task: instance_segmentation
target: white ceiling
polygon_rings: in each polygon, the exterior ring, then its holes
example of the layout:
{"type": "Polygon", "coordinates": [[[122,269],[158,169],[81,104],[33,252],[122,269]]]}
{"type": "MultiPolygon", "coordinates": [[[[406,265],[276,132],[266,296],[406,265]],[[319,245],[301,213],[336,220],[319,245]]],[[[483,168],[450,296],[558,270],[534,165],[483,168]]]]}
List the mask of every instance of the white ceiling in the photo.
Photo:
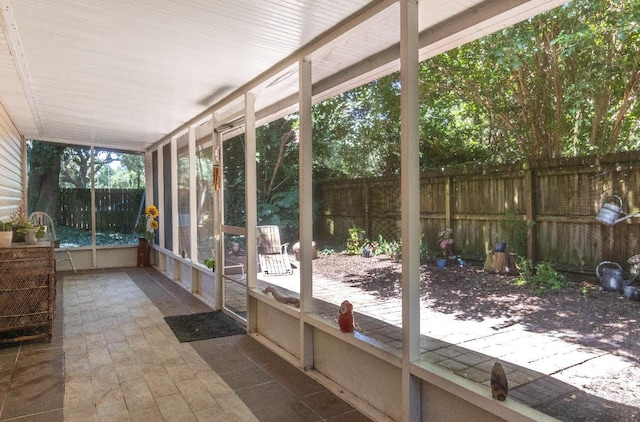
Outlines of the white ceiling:
{"type": "MultiPolygon", "coordinates": [[[[0,101],[21,133],[28,138],[141,150],[214,111],[222,118],[233,115],[242,106],[242,94],[249,89],[256,94],[256,110],[263,121],[294,110],[298,84],[296,71],[298,59],[305,57],[312,59],[315,100],[325,98],[398,69],[399,4],[391,0],[107,0],[0,0],[0,101]]],[[[558,0],[420,0],[421,59],[429,57],[564,3],[558,0]]]]}

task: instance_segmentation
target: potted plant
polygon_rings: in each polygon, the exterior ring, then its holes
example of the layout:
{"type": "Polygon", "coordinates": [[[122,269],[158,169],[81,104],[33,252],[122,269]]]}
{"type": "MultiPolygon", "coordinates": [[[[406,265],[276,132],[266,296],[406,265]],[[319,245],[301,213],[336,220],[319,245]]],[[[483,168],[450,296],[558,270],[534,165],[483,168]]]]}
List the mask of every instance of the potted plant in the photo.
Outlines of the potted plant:
{"type": "Polygon", "coordinates": [[[211,257],[209,258],[208,258],[203,261],[204,265],[208,268],[213,271],[215,270],[215,259],[211,257]]]}
{"type": "Polygon", "coordinates": [[[155,236],[155,230],[157,230],[159,226],[158,222],[156,219],[159,214],[158,208],[152,204],[146,207],[145,212],[139,219],[137,224],[135,227],[135,232],[139,234],[139,242],[137,252],[137,266],[142,267],[150,266],[149,260],[150,244],[153,240],[155,236]]]}
{"type": "Polygon", "coordinates": [[[23,202],[21,201],[18,205],[18,207],[14,213],[10,215],[12,229],[14,233],[13,238],[13,242],[25,242],[25,235],[27,234],[27,230],[33,228],[33,224],[31,220],[26,216],[26,210],[23,202]]]}
{"type": "Polygon", "coordinates": [[[38,225],[36,226],[35,226],[37,230],[36,231],[36,236],[39,240],[40,239],[46,235],[48,230],[47,226],[45,225],[38,225]]]}
{"type": "Polygon", "coordinates": [[[145,239],[148,243],[152,242],[155,236],[155,232],[158,228],[158,222],[156,219],[159,213],[157,207],[153,205],[147,206],[143,215],[141,215],[135,227],[135,232],[138,233],[140,239],[145,239]]]}
{"type": "Polygon", "coordinates": [[[0,248],[6,248],[11,247],[13,236],[12,226],[10,222],[5,222],[7,223],[0,222],[0,248]]]}

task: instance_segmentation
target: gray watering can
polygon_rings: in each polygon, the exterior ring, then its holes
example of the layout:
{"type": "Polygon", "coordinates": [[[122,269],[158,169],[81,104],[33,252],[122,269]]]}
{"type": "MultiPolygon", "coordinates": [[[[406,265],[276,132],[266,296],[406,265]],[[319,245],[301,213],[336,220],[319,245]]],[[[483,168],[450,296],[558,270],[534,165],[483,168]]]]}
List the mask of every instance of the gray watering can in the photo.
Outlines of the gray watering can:
{"type": "Polygon", "coordinates": [[[640,214],[640,213],[628,214],[624,213],[622,206],[622,199],[616,195],[612,195],[605,198],[601,208],[598,212],[595,219],[599,222],[609,226],[612,226],[622,221],[640,214]],[[622,214],[626,214],[625,216],[621,218],[622,214]],[[613,203],[614,199],[618,204],[613,203]]]}
{"type": "Polygon", "coordinates": [[[622,267],[619,263],[611,261],[602,261],[596,268],[595,272],[602,289],[608,291],[623,291],[625,288],[634,279],[625,279],[624,276],[622,267]]]}

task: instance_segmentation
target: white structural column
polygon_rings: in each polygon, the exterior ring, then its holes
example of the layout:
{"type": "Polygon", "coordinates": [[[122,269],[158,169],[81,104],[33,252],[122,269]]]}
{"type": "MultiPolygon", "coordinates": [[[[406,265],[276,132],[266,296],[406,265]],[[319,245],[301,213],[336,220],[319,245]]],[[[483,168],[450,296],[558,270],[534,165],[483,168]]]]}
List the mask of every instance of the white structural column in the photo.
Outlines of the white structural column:
{"type": "MultiPolygon", "coordinates": [[[[172,137],[170,146],[171,156],[171,191],[172,205],[171,209],[172,217],[172,242],[171,249],[174,254],[179,254],[179,218],[178,195],[178,165],[177,142],[177,135],[176,137],[172,137]]],[[[174,279],[178,279],[181,277],[176,272],[174,267],[173,273],[174,279]]]]}
{"type": "MultiPolygon", "coordinates": [[[[215,240],[214,245],[215,273],[215,309],[220,311],[223,307],[224,286],[222,261],[223,255],[222,223],[223,202],[222,197],[222,181],[219,179],[218,184],[220,190],[214,192],[213,199],[214,218],[213,223],[215,240]]],[[[222,154],[222,134],[215,130],[216,126],[215,116],[212,114],[212,123],[213,155],[212,159],[214,172],[217,172],[218,177],[222,178],[221,160],[222,154]]],[[[214,189],[218,189],[217,188],[214,180],[214,189]]]]}
{"type": "Polygon", "coordinates": [[[146,151],[144,155],[145,161],[145,202],[147,206],[156,203],[158,198],[154,198],[153,193],[153,167],[152,152],[146,151]]]}
{"type": "MultiPolygon", "coordinates": [[[[189,226],[190,232],[189,237],[190,241],[188,254],[191,262],[198,262],[198,219],[197,196],[197,189],[198,183],[197,179],[196,150],[196,131],[194,126],[190,126],[188,136],[189,179],[189,226]]],[[[191,294],[201,294],[200,271],[191,265],[190,270],[191,294]]],[[[185,249],[188,246],[184,245],[185,249]]]]}
{"type": "Polygon", "coordinates": [[[312,205],[313,200],[312,189],[312,67],[310,59],[301,59],[299,63],[299,116],[300,121],[299,138],[299,157],[300,209],[299,223],[300,245],[300,292],[301,306],[300,331],[301,363],[303,369],[313,369],[313,328],[306,323],[305,315],[313,312],[312,271],[312,262],[313,256],[312,252],[313,230],[312,205]]]}
{"type": "MultiPolygon", "coordinates": [[[[159,226],[160,228],[158,236],[159,241],[159,245],[161,249],[165,247],[165,234],[166,214],[167,212],[165,207],[164,194],[165,187],[163,182],[164,174],[164,168],[163,149],[165,144],[161,144],[157,150],[157,162],[158,170],[157,168],[158,186],[158,198],[156,198],[156,204],[161,212],[158,217],[159,226]]],[[[161,271],[165,271],[166,268],[163,254],[160,259],[159,263],[161,271]]]]}
{"type": "Polygon", "coordinates": [[[96,214],[95,212],[96,208],[95,185],[95,150],[94,146],[91,146],[90,151],[90,172],[92,176],[90,183],[90,209],[94,211],[91,212],[91,226],[92,248],[92,267],[95,268],[97,267],[97,261],[96,238],[96,214]]]}
{"type": "Polygon", "coordinates": [[[188,140],[189,174],[189,214],[190,235],[189,256],[192,262],[198,262],[198,234],[197,230],[198,226],[197,191],[197,181],[196,148],[196,131],[194,126],[189,127],[188,140]]]}
{"type": "Polygon", "coordinates": [[[257,326],[255,301],[250,300],[249,290],[257,288],[257,192],[256,147],[255,106],[255,95],[249,91],[245,96],[245,128],[246,132],[245,159],[245,186],[246,228],[247,232],[246,239],[247,261],[247,294],[246,298],[248,306],[247,313],[247,328],[249,332],[255,332],[257,326]]]}
{"type": "Polygon", "coordinates": [[[408,421],[421,420],[421,410],[420,380],[412,376],[410,371],[411,363],[419,358],[420,348],[420,302],[419,289],[420,277],[419,242],[421,230],[420,223],[419,154],[419,126],[418,71],[419,67],[418,50],[419,33],[418,24],[418,0],[400,0],[401,54],[401,190],[402,250],[402,312],[403,346],[402,354],[403,420],[408,421]]]}

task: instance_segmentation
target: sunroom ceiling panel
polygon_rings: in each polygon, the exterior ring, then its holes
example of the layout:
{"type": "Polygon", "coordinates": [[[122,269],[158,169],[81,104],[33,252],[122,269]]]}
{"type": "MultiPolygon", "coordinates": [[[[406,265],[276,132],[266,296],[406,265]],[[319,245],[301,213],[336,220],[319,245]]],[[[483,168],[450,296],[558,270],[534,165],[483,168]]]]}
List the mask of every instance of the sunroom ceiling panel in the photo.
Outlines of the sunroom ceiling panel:
{"type": "Polygon", "coordinates": [[[28,137],[82,141],[87,135],[85,127],[93,127],[91,141],[108,144],[117,136],[129,134],[124,140],[145,147],[283,59],[367,4],[368,0],[333,1],[319,0],[313,2],[270,0],[245,0],[189,1],[143,0],[135,2],[112,0],[50,2],[1,0],[4,15],[9,7],[28,66],[29,84],[38,107],[30,112],[35,115],[15,119],[21,131],[28,137]],[[42,129],[37,131],[30,121],[42,119],[42,129]],[[116,124],[120,130],[116,134],[113,130],[116,124]],[[73,130],[76,124],[83,129],[73,130]]]}

